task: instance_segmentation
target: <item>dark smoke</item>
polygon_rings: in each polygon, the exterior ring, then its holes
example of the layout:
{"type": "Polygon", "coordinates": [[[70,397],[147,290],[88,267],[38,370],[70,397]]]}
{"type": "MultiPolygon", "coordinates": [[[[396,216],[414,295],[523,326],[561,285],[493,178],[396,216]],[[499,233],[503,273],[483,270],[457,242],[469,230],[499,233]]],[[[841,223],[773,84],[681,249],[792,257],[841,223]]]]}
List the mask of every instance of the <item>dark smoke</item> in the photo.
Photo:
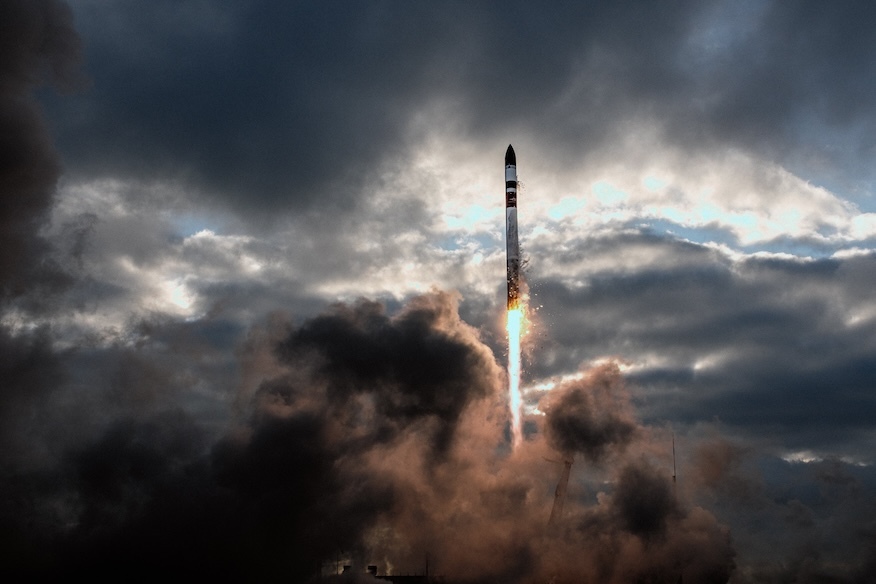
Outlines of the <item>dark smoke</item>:
{"type": "MultiPolygon", "coordinates": [[[[565,523],[560,537],[548,542],[546,553],[550,561],[555,563],[553,575],[557,582],[606,582],[610,583],[651,582],[674,584],[680,581],[691,582],[726,583],[734,571],[734,552],[727,529],[721,526],[710,513],[699,507],[688,507],[677,500],[668,476],[642,457],[625,464],[614,478],[614,491],[601,496],[597,504],[579,505],[565,523]],[[577,556],[578,561],[568,561],[568,556],[577,556]]],[[[551,574],[545,566],[543,573],[551,574]]]]}
{"type": "Polygon", "coordinates": [[[708,511],[679,499],[667,469],[661,469],[652,462],[654,452],[647,442],[664,437],[637,421],[630,397],[617,364],[609,363],[585,372],[580,380],[567,382],[554,389],[543,401],[545,435],[549,446],[567,457],[584,455],[574,463],[582,473],[593,467],[608,473],[610,488],[597,496],[596,505],[586,499],[577,501],[560,531],[559,539],[548,540],[545,555],[555,563],[553,571],[543,565],[541,574],[550,574],[558,582],[688,582],[727,582],[734,570],[734,552],[727,529],[721,526],[708,511]],[[569,562],[567,557],[583,554],[578,562],[569,562]]]}
{"type": "Polygon", "coordinates": [[[641,464],[626,466],[621,472],[614,498],[622,523],[627,531],[646,539],[666,536],[667,523],[671,516],[678,513],[678,506],[666,476],[649,465],[641,464]]]}
{"type": "Polygon", "coordinates": [[[722,438],[716,437],[699,444],[695,450],[691,479],[704,490],[724,498],[734,499],[748,503],[756,503],[762,496],[759,485],[742,466],[749,453],[748,449],[722,438]]]}
{"type": "MultiPolygon", "coordinates": [[[[75,81],[80,49],[68,6],[55,0],[10,0],[0,3],[0,307],[7,308],[13,299],[38,304],[41,297],[66,283],[66,276],[51,262],[48,246],[38,233],[47,218],[61,166],[32,92],[44,84],[67,90],[75,81]]],[[[53,351],[51,333],[45,328],[13,332],[8,326],[0,326],[0,546],[3,550],[0,577],[22,566],[48,565],[57,559],[51,543],[69,516],[68,475],[60,469],[46,469],[35,445],[37,438],[47,432],[46,400],[64,379],[63,359],[53,351]]]]}
{"type": "Polygon", "coordinates": [[[628,394],[623,384],[619,369],[612,363],[592,371],[582,380],[565,385],[552,393],[546,407],[547,436],[554,448],[567,455],[582,453],[590,462],[600,462],[612,449],[621,452],[635,437],[637,425],[633,416],[628,394]]]}
{"type": "Polygon", "coordinates": [[[337,304],[329,313],[315,319],[293,333],[280,347],[281,356],[297,367],[312,370],[315,380],[323,386],[334,407],[347,407],[352,401],[367,395],[374,408],[377,437],[388,439],[412,424],[422,422],[429,426],[433,451],[440,457],[447,453],[463,410],[472,400],[485,397],[493,390],[493,377],[483,375],[495,365],[493,357],[460,322],[453,303],[445,294],[416,298],[397,318],[391,319],[377,302],[361,301],[352,307],[337,304]]]}
{"type": "Polygon", "coordinates": [[[0,327],[0,466],[10,464],[27,464],[30,453],[28,446],[30,425],[45,406],[45,399],[64,377],[61,361],[52,351],[48,330],[40,329],[29,335],[13,336],[0,327]]]}
{"type": "MultiPolygon", "coordinates": [[[[503,446],[507,409],[503,372],[474,330],[459,319],[455,296],[438,292],[414,299],[394,315],[373,301],[337,306],[280,334],[254,332],[239,356],[249,367],[247,379],[262,378],[251,392],[243,391],[237,418],[217,440],[200,420],[180,408],[159,409],[153,400],[170,403],[169,394],[157,390],[147,413],[116,414],[90,438],[71,445],[53,466],[4,466],[0,515],[4,546],[15,552],[0,568],[6,579],[76,577],[106,579],[122,574],[144,579],[174,578],[305,582],[344,563],[377,565],[380,573],[422,573],[429,557],[430,572],[455,582],[672,582],[682,573],[689,582],[725,582],[734,564],[727,532],[706,511],[676,501],[667,477],[649,460],[646,426],[632,425],[621,443],[605,445],[619,463],[605,468],[606,481],[595,501],[584,493],[574,477],[565,516],[553,531],[547,525],[556,477],[542,458],[552,452],[542,434],[535,433],[513,455],[503,446]]],[[[608,366],[559,391],[557,404],[574,392],[621,392],[618,368],[608,366]]],[[[618,399],[613,416],[635,424],[625,398],[618,399]]],[[[113,407],[116,383],[105,390],[113,407]]],[[[610,408],[602,395],[595,403],[610,408]]]]}
{"type": "Polygon", "coordinates": [[[0,8],[0,297],[7,299],[20,296],[38,286],[53,288],[64,279],[46,258],[47,244],[38,235],[52,201],[53,193],[60,171],[60,164],[42,117],[32,95],[34,88],[47,84],[63,89],[70,89],[78,81],[77,68],[80,57],[80,43],[73,27],[71,12],[65,3],[55,0],[7,0],[0,8]]]}

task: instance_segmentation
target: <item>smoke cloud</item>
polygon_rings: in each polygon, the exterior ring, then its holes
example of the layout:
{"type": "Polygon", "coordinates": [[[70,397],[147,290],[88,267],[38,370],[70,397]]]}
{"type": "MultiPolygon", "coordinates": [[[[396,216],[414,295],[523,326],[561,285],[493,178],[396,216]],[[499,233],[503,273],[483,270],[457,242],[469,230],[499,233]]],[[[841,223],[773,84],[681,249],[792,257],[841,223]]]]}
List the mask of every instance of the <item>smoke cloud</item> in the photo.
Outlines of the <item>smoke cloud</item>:
{"type": "Polygon", "coordinates": [[[653,431],[636,421],[616,365],[604,366],[554,391],[546,417],[532,419],[537,429],[514,453],[507,450],[507,400],[502,369],[477,332],[458,317],[458,296],[438,291],[413,299],[394,314],[373,300],[332,306],[311,320],[253,331],[238,355],[249,367],[225,430],[216,438],[207,425],[160,392],[154,396],[168,407],[121,413],[41,468],[6,464],[0,516],[9,547],[17,551],[3,567],[4,575],[106,577],[122,573],[157,579],[170,573],[180,577],[304,581],[336,573],[338,564],[352,564],[357,574],[373,563],[380,573],[422,573],[427,569],[451,582],[582,582],[677,581],[679,575],[692,582],[725,582],[734,567],[728,533],[709,512],[679,499],[645,438],[653,431]],[[574,474],[564,517],[552,530],[547,525],[556,478],[548,458],[560,448],[585,454],[574,474]],[[586,478],[597,467],[602,487],[586,478]]]}
{"type": "Polygon", "coordinates": [[[599,462],[612,450],[622,451],[635,437],[637,426],[633,416],[628,393],[624,387],[617,364],[609,364],[591,371],[580,381],[571,383],[552,393],[546,405],[547,419],[547,434],[551,444],[555,449],[568,455],[582,453],[589,462],[599,462]]]}
{"type": "Polygon", "coordinates": [[[333,409],[340,415],[354,403],[355,418],[347,422],[354,430],[363,416],[370,416],[374,440],[386,441],[414,424],[428,435],[432,451],[437,456],[445,455],[451,447],[456,427],[463,410],[472,400],[485,397],[495,389],[497,374],[492,353],[477,341],[476,333],[461,322],[456,312],[456,301],[443,293],[414,299],[396,319],[390,319],[378,303],[362,301],[352,307],[340,305],[297,330],[280,346],[280,355],[298,368],[310,371],[314,382],[325,388],[333,409]]]}
{"type": "Polygon", "coordinates": [[[51,205],[54,188],[60,173],[60,164],[43,119],[31,93],[37,87],[48,84],[60,89],[70,89],[79,81],[77,67],[80,57],[80,43],[72,23],[72,16],[67,5],[55,0],[13,0],[4,3],[0,13],[0,278],[2,299],[17,297],[37,285],[54,287],[60,284],[58,271],[50,266],[44,256],[49,247],[37,234],[51,205]]]}

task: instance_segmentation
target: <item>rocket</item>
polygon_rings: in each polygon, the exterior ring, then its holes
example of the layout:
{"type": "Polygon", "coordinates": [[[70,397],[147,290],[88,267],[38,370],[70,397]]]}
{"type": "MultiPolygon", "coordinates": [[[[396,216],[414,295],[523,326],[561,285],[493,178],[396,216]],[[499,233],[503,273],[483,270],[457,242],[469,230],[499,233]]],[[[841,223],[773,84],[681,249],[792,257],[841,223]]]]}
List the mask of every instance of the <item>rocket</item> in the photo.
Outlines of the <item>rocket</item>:
{"type": "Polygon", "coordinates": [[[517,207],[517,190],[518,184],[516,166],[516,157],[513,147],[509,144],[505,154],[505,175],[506,239],[507,285],[507,308],[511,310],[519,307],[519,278],[520,254],[518,236],[517,207]]]}

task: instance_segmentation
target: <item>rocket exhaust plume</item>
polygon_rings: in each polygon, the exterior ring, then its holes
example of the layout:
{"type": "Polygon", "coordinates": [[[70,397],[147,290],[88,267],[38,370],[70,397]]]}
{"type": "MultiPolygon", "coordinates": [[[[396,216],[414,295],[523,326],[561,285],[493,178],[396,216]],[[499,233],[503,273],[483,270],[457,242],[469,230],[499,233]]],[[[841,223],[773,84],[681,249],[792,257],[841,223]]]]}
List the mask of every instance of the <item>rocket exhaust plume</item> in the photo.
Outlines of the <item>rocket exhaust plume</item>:
{"type": "Polygon", "coordinates": [[[520,298],[519,274],[520,258],[517,217],[517,186],[516,157],[513,147],[509,144],[505,156],[505,177],[506,189],[505,193],[506,215],[507,305],[508,358],[509,398],[512,421],[512,442],[515,448],[522,440],[521,415],[522,400],[520,390],[521,356],[521,337],[524,319],[524,307],[520,298]]]}
{"type": "Polygon", "coordinates": [[[507,328],[509,345],[508,356],[509,402],[512,419],[512,441],[514,448],[522,442],[522,432],[521,415],[522,399],[520,389],[521,359],[521,336],[523,321],[523,312],[522,307],[507,310],[507,328]]]}

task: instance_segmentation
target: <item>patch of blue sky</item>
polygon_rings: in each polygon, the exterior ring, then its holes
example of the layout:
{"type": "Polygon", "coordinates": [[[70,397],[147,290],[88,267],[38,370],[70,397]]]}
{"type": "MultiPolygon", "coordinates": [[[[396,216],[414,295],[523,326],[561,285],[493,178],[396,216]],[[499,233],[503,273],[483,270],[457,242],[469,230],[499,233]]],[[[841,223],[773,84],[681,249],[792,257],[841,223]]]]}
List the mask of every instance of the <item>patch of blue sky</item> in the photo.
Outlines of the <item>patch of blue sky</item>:
{"type": "Polygon", "coordinates": [[[643,220],[639,218],[631,223],[639,227],[643,227],[650,231],[657,233],[667,233],[699,244],[713,243],[722,244],[732,248],[740,248],[737,237],[728,229],[724,229],[716,225],[711,225],[703,227],[690,227],[664,219],[655,219],[643,220]]]}
{"type": "Polygon", "coordinates": [[[567,217],[574,216],[584,208],[586,204],[586,200],[582,197],[564,196],[559,202],[548,209],[547,214],[549,218],[555,221],[560,221],[567,217]]]}
{"type": "Polygon", "coordinates": [[[592,190],[597,200],[602,204],[606,206],[613,206],[624,202],[629,198],[629,194],[619,189],[607,181],[602,180],[595,182],[592,186],[592,190]]]}
{"type": "Polygon", "coordinates": [[[804,179],[811,185],[825,189],[837,197],[853,204],[862,213],[876,213],[876,177],[864,176],[860,173],[850,173],[837,170],[813,173],[811,167],[807,167],[802,163],[789,165],[789,171],[804,179]]]}
{"type": "Polygon", "coordinates": [[[445,236],[434,241],[433,245],[438,248],[447,251],[457,251],[461,249],[478,250],[488,250],[504,246],[504,241],[496,238],[493,234],[487,233],[478,233],[474,234],[458,235],[445,236]]]}
{"type": "MultiPolygon", "coordinates": [[[[733,232],[716,224],[699,227],[690,227],[664,219],[656,219],[644,221],[639,219],[629,224],[660,234],[667,234],[699,244],[719,244],[746,254],[761,252],[792,255],[798,257],[825,258],[831,257],[835,252],[849,246],[840,240],[829,241],[804,238],[781,237],[766,241],[761,241],[743,245],[733,232]]],[[[876,249],[876,240],[854,242],[856,248],[876,249]]]]}
{"type": "Polygon", "coordinates": [[[704,71],[715,67],[715,61],[732,50],[734,46],[745,42],[749,35],[755,32],[766,11],[771,6],[767,0],[738,0],[733,2],[718,2],[699,12],[697,25],[692,27],[685,42],[686,50],[680,52],[678,66],[695,72],[704,71]]]}
{"type": "Polygon", "coordinates": [[[876,212],[876,175],[872,163],[872,132],[867,124],[839,126],[825,122],[818,116],[805,115],[801,113],[794,121],[793,125],[801,143],[811,145],[786,159],[787,170],[813,185],[826,189],[838,197],[854,203],[864,212],[876,212]]]}
{"type": "Polygon", "coordinates": [[[819,259],[831,257],[842,246],[838,244],[830,244],[825,242],[808,239],[801,239],[787,238],[783,237],[764,242],[760,242],[756,244],[752,244],[736,247],[741,251],[746,253],[765,252],[776,254],[786,254],[798,257],[806,257],[819,259]]]}
{"type": "Polygon", "coordinates": [[[178,235],[185,238],[206,230],[214,233],[219,234],[222,228],[222,222],[218,219],[200,214],[183,213],[179,214],[175,214],[171,219],[178,235]]]}
{"type": "MultiPolygon", "coordinates": [[[[856,482],[860,485],[876,486],[876,466],[870,464],[855,462],[856,456],[848,456],[839,451],[819,454],[802,451],[779,457],[775,456],[764,456],[755,461],[760,475],[768,485],[783,486],[788,489],[806,487],[803,477],[817,469],[828,471],[851,482],[856,482]]],[[[825,493],[809,491],[809,502],[818,502],[825,493]]],[[[805,502],[803,498],[795,493],[786,492],[785,499],[797,498],[805,502]]]]}
{"type": "Polygon", "coordinates": [[[665,180],[652,176],[646,176],[642,181],[643,186],[648,190],[652,192],[657,192],[664,189],[668,184],[665,180]]]}
{"type": "Polygon", "coordinates": [[[464,213],[455,215],[449,214],[444,216],[444,220],[448,228],[456,230],[475,231],[483,228],[488,225],[492,225],[504,215],[504,208],[497,206],[490,208],[475,204],[470,206],[465,209],[464,213]]]}

